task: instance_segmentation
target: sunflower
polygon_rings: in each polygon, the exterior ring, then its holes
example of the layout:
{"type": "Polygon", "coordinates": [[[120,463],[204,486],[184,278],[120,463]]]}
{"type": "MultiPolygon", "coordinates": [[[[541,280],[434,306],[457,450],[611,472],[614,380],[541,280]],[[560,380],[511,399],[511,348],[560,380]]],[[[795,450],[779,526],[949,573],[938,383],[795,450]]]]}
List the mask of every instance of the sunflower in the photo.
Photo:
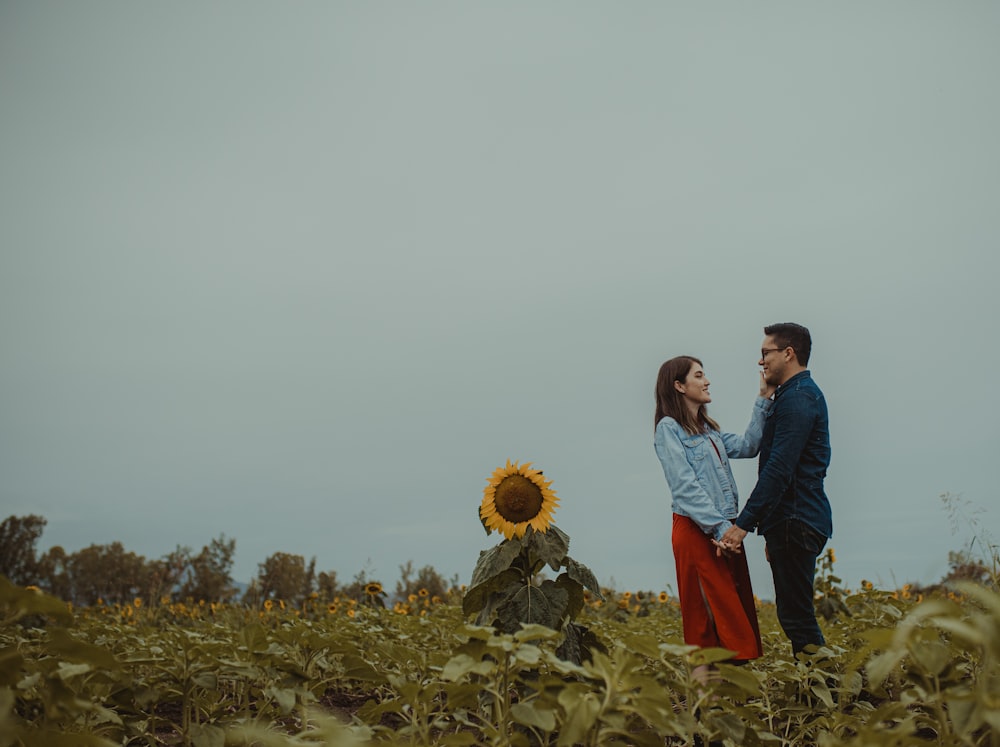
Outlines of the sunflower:
{"type": "Polygon", "coordinates": [[[383,589],[381,584],[377,582],[370,582],[365,585],[364,590],[366,595],[371,596],[376,596],[382,593],[383,589]]]}
{"type": "Polygon", "coordinates": [[[497,468],[488,479],[479,513],[487,533],[497,530],[507,538],[523,537],[529,525],[536,531],[546,532],[552,521],[552,514],[559,502],[551,487],[551,481],[545,479],[540,470],[532,469],[530,461],[520,465],[507,459],[506,467],[497,468]]]}

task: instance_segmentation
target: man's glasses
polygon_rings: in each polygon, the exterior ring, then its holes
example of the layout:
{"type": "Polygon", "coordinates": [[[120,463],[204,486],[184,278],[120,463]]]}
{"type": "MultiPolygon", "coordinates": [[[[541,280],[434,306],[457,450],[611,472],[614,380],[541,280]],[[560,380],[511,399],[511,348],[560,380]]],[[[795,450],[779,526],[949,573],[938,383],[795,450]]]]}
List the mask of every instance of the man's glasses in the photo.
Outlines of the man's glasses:
{"type": "Polygon", "coordinates": [[[761,359],[765,359],[769,353],[774,352],[778,352],[787,349],[787,345],[786,348],[779,348],[761,349],[761,359]]]}

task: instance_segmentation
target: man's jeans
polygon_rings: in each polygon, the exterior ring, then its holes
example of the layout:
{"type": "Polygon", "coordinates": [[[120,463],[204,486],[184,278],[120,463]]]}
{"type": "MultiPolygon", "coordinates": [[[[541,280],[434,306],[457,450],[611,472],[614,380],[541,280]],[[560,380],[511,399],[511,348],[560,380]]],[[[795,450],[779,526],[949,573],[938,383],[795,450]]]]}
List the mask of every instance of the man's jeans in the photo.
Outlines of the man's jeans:
{"type": "Polygon", "coordinates": [[[794,653],[798,653],[810,644],[820,646],[826,643],[817,621],[814,604],[814,578],[817,559],[827,539],[801,521],[790,519],[777,524],[764,535],[774,583],[778,619],[786,636],[790,639],[794,653]]]}

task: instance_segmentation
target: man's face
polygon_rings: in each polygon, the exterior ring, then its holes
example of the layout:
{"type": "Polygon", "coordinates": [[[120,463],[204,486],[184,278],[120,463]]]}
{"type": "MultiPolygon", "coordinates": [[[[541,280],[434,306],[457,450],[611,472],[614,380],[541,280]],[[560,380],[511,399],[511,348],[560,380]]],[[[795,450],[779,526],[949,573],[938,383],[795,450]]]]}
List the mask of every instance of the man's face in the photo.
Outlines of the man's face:
{"type": "Polygon", "coordinates": [[[762,342],[761,351],[761,357],[758,364],[761,368],[766,383],[773,386],[777,386],[783,383],[786,377],[787,368],[791,351],[787,348],[781,348],[772,336],[766,336],[762,342]]]}

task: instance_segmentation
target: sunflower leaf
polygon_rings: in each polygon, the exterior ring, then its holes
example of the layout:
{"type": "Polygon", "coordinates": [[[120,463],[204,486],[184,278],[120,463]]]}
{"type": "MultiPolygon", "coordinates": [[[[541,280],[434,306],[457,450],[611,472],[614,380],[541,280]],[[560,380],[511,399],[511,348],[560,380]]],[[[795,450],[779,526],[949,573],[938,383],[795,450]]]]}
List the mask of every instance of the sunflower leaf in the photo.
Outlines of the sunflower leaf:
{"type": "Polygon", "coordinates": [[[513,562],[520,554],[522,547],[520,540],[512,539],[502,541],[497,545],[485,551],[481,551],[471,579],[470,586],[474,587],[503,572],[510,568],[513,562]]]}
{"type": "Polygon", "coordinates": [[[557,578],[555,582],[558,587],[564,589],[568,595],[568,602],[565,616],[568,621],[576,618],[583,608],[585,603],[583,592],[583,588],[580,583],[573,579],[566,573],[562,573],[557,578]]]}
{"type": "Polygon", "coordinates": [[[601,592],[599,583],[591,570],[586,566],[566,556],[564,562],[567,574],[574,580],[593,593],[598,598],[603,601],[605,598],[601,592]]]}
{"type": "Polygon", "coordinates": [[[544,591],[541,587],[526,585],[503,601],[497,608],[497,613],[500,631],[512,634],[520,630],[522,623],[543,625],[557,630],[561,613],[567,602],[565,591],[556,587],[553,582],[546,582],[551,586],[544,591]]]}
{"type": "Polygon", "coordinates": [[[550,525],[545,532],[530,530],[525,536],[529,550],[543,563],[549,565],[554,571],[558,571],[562,566],[568,550],[570,539],[568,535],[560,530],[554,525],[550,525]]]}
{"type": "Polygon", "coordinates": [[[490,576],[484,581],[468,589],[462,601],[463,612],[466,616],[486,610],[488,615],[488,609],[498,602],[496,595],[508,594],[516,587],[520,587],[522,580],[522,574],[518,569],[509,568],[495,575],[490,576]]]}

